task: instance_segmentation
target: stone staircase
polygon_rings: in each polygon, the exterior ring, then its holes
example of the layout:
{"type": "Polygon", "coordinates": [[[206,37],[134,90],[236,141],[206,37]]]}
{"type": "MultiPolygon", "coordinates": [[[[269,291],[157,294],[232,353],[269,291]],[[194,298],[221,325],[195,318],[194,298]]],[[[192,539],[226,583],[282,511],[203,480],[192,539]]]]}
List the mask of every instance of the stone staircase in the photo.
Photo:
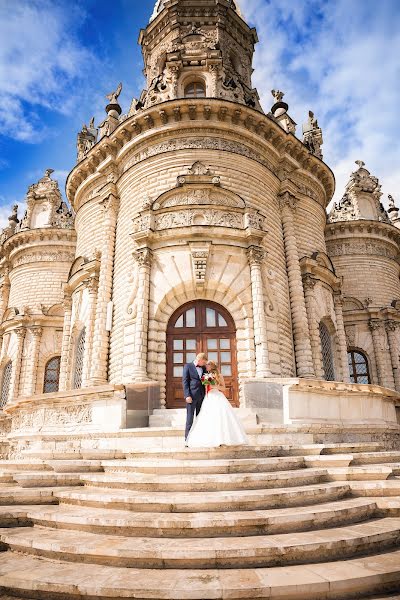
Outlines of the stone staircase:
{"type": "Polygon", "coordinates": [[[191,450],[180,448],[129,449],[124,452],[104,449],[75,452],[31,452],[24,459],[0,461],[0,596],[6,600],[145,599],[161,600],[262,599],[301,600],[400,599],[400,556],[400,451],[385,451],[380,442],[348,443],[274,445],[191,450]]]}

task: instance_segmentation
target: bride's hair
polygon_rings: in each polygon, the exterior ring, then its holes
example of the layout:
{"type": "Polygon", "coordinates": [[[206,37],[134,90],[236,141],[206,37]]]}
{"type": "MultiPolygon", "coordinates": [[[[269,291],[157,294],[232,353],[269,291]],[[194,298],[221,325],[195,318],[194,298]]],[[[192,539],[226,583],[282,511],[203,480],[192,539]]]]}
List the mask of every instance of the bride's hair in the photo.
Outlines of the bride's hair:
{"type": "Polygon", "coordinates": [[[218,384],[220,384],[222,383],[222,379],[221,374],[216,363],[215,362],[210,360],[210,361],[207,362],[207,366],[211,367],[210,368],[210,373],[213,374],[218,384]]]}

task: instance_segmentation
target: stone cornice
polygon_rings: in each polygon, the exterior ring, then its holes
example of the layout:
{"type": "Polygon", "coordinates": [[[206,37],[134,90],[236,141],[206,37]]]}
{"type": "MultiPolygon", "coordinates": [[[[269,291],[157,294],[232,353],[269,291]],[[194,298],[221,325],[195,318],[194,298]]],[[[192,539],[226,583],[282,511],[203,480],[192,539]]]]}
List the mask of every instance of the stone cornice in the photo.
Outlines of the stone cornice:
{"type": "Polygon", "coordinates": [[[343,221],[327,224],[325,231],[325,235],[327,243],[335,241],[346,240],[357,240],[357,238],[366,238],[364,237],[379,238],[393,244],[400,245],[400,230],[393,225],[377,221],[360,220],[358,221],[343,221]]]}
{"type": "Polygon", "coordinates": [[[14,234],[4,244],[2,250],[4,255],[9,255],[19,249],[28,249],[33,245],[45,245],[49,244],[53,246],[55,244],[69,242],[74,245],[76,241],[76,231],[73,229],[47,228],[42,228],[38,229],[27,229],[14,234]]]}
{"type": "MultiPolygon", "coordinates": [[[[74,206],[75,195],[80,185],[94,174],[105,161],[117,162],[123,148],[133,140],[144,141],[147,135],[161,132],[163,129],[172,135],[185,127],[198,127],[201,135],[201,127],[214,126],[221,126],[249,136],[253,136],[261,142],[267,142],[269,148],[272,146],[282,161],[295,163],[298,169],[308,173],[319,181],[325,191],[325,202],[328,203],[333,195],[335,184],[333,173],[325,163],[311,154],[300,140],[293,135],[287,133],[268,116],[246,106],[224,100],[206,98],[204,99],[178,99],[155,105],[123,121],[111,135],[103,137],[88,153],[84,159],[72,170],[67,179],[66,190],[69,201],[74,206]]],[[[276,175],[280,174],[278,164],[276,175]]]]}

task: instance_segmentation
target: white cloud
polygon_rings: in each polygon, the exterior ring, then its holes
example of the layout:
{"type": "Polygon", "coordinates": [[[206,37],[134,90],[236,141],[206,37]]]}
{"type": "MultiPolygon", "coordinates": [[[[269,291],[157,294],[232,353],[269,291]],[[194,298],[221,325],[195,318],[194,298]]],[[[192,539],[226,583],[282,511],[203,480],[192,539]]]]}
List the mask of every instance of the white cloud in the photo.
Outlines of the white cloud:
{"type": "Polygon", "coordinates": [[[45,108],[62,113],[69,113],[78,100],[82,82],[96,63],[95,57],[79,43],[74,34],[74,30],[84,17],[81,9],[74,8],[70,3],[65,4],[47,0],[2,0],[0,6],[0,134],[24,141],[35,141],[45,134],[45,129],[38,116],[38,110],[45,108]]]}
{"type": "Polygon", "coordinates": [[[324,158],[335,173],[337,182],[336,201],[341,197],[351,171],[355,169],[354,160],[363,159],[368,169],[381,180],[385,194],[391,193],[400,202],[399,138],[400,124],[397,113],[400,102],[400,69],[397,57],[400,56],[400,8],[397,0],[383,0],[378,3],[372,0],[338,0],[333,1],[321,0],[296,1],[292,0],[244,0],[241,4],[246,17],[256,24],[260,40],[256,54],[254,82],[258,87],[266,112],[272,104],[270,89],[277,88],[285,91],[290,113],[298,124],[297,135],[301,137],[301,127],[310,108],[315,112],[324,135],[324,158]]]}

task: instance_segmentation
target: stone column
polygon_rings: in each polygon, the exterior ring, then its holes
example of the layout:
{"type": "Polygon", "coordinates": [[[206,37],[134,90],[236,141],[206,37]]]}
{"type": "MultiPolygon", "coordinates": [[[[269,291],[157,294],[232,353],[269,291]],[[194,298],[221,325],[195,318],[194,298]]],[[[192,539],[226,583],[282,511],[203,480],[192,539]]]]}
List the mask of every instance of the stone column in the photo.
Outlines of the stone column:
{"type": "Polygon", "coordinates": [[[148,335],[150,288],[150,278],[152,259],[152,252],[148,247],[135,250],[134,257],[138,265],[138,281],[137,300],[134,342],[133,367],[133,376],[134,380],[139,381],[148,379],[147,370],[147,357],[148,335]]]}
{"type": "Polygon", "coordinates": [[[286,191],[280,198],[284,243],[288,277],[291,312],[297,375],[304,378],[314,378],[315,376],[313,365],[310,336],[309,331],[302,280],[293,215],[296,199],[286,191]]]}
{"type": "Polygon", "coordinates": [[[86,328],[86,333],[83,363],[82,383],[82,387],[86,387],[90,380],[91,370],[91,361],[93,345],[93,337],[96,314],[96,310],[98,287],[98,279],[95,277],[90,277],[86,287],[88,291],[88,318],[86,328]]]}
{"type": "Polygon", "coordinates": [[[16,329],[15,331],[17,338],[17,346],[15,359],[13,360],[12,367],[12,379],[10,388],[10,399],[12,400],[17,398],[19,394],[19,387],[21,372],[23,351],[24,345],[24,341],[26,333],[26,329],[23,327],[16,329]]]}
{"type": "Polygon", "coordinates": [[[315,375],[319,379],[324,379],[325,375],[323,367],[322,359],[321,344],[319,332],[319,323],[316,314],[315,297],[314,290],[317,280],[308,274],[303,277],[303,284],[306,310],[308,319],[310,339],[315,375]]]}
{"type": "Polygon", "coordinates": [[[59,391],[65,391],[68,389],[68,385],[70,374],[68,371],[69,363],[70,346],[71,336],[72,299],[71,296],[66,296],[63,303],[64,309],[64,317],[63,332],[61,353],[60,370],[59,391]]]}
{"type": "Polygon", "coordinates": [[[3,320],[4,314],[8,307],[8,305],[10,290],[9,269],[6,267],[4,270],[3,284],[1,289],[0,302],[0,323],[3,320]]]}
{"type": "Polygon", "coordinates": [[[343,317],[343,298],[341,293],[334,293],[334,305],[336,320],[337,332],[337,336],[339,348],[340,359],[342,375],[343,381],[347,383],[350,382],[350,375],[348,359],[347,344],[346,336],[343,317]]]}
{"type": "Polygon", "coordinates": [[[39,358],[40,343],[43,330],[42,327],[33,327],[28,330],[32,336],[31,348],[30,346],[29,365],[27,371],[27,379],[26,396],[33,396],[36,392],[37,374],[39,358]]]}
{"type": "Polygon", "coordinates": [[[114,194],[110,194],[104,202],[105,216],[103,245],[102,246],[101,259],[94,329],[92,351],[92,363],[90,381],[90,385],[99,385],[107,383],[108,379],[108,361],[110,332],[106,330],[107,313],[108,305],[112,297],[113,272],[116,229],[119,201],[114,194]]]}
{"type": "Polygon", "coordinates": [[[383,322],[378,320],[370,320],[369,325],[371,332],[373,343],[374,352],[379,384],[385,387],[394,388],[394,383],[393,376],[390,377],[387,372],[385,358],[386,350],[383,346],[382,339],[383,335],[386,338],[383,322]]]}
{"type": "Polygon", "coordinates": [[[265,300],[261,266],[265,256],[265,251],[259,246],[250,246],[247,251],[250,268],[253,314],[255,351],[256,361],[256,377],[271,377],[272,375],[269,366],[268,339],[267,338],[267,322],[265,314],[265,300]]]}
{"type": "Polygon", "coordinates": [[[395,389],[400,391],[400,383],[399,354],[399,350],[397,340],[396,331],[399,326],[398,322],[390,320],[385,323],[389,347],[393,377],[394,379],[395,389]]]}

